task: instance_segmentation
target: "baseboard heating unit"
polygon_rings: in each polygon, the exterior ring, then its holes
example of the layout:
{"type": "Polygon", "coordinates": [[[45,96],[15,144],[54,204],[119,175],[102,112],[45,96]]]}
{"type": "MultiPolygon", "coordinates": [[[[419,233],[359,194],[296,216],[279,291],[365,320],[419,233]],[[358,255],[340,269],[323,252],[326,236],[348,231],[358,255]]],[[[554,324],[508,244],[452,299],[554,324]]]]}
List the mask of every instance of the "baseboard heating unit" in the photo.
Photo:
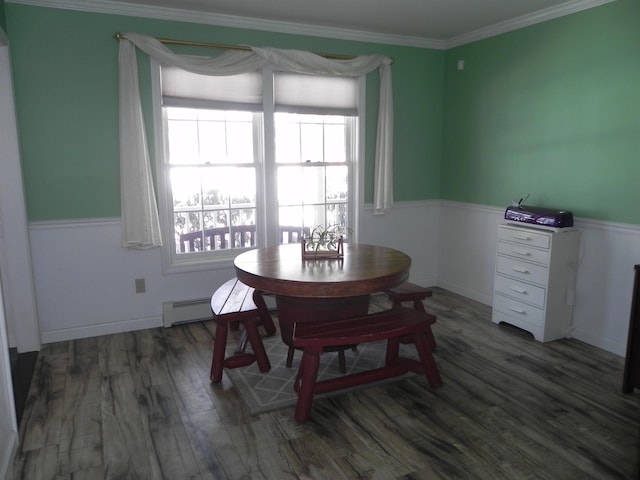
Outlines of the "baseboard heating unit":
{"type": "Polygon", "coordinates": [[[167,302],[163,303],[163,323],[164,327],[170,327],[175,324],[206,320],[212,319],[212,314],[210,304],[210,298],[201,298],[201,299],[167,302]]]}

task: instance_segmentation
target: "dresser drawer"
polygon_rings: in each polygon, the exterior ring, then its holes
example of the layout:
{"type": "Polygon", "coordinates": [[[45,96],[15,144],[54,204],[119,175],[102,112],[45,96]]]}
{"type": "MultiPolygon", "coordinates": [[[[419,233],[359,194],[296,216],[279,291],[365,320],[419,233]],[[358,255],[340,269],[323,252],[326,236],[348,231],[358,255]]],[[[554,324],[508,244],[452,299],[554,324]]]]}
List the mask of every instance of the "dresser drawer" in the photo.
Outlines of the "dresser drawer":
{"type": "Polygon", "coordinates": [[[498,254],[502,254],[520,258],[525,260],[544,264],[548,266],[549,260],[549,250],[543,250],[532,248],[528,246],[511,243],[503,241],[499,241],[498,244],[498,254]]]}
{"type": "Polygon", "coordinates": [[[546,249],[550,248],[551,238],[550,234],[519,228],[511,228],[507,226],[499,226],[498,240],[513,242],[525,245],[529,245],[546,249]]]}
{"type": "Polygon", "coordinates": [[[546,289],[510,278],[499,275],[497,275],[495,279],[495,292],[538,307],[543,308],[545,305],[546,289]]]}
{"type": "Polygon", "coordinates": [[[494,295],[494,302],[493,309],[514,318],[516,320],[515,324],[526,322],[526,323],[537,326],[542,326],[544,322],[544,310],[516,301],[498,294],[494,295]]]}
{"type": "Polygon", "coordinates": [[[506,256],[498,255],[496,268],[498,273],[514,277],[518,279],[543,285],[546,284],[548,271],[547,267],[530,263],[506,256]]]}

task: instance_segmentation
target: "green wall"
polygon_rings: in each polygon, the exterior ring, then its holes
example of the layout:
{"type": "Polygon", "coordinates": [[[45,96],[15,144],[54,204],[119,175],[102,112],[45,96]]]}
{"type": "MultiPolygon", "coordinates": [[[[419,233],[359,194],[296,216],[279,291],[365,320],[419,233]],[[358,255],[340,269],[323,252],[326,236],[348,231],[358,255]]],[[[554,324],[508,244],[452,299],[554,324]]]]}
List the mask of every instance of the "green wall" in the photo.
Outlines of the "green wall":
{"type": "MultiPolygon", "coordinates": [[[[418,201],[438,198],[501,207],[529,192],[531,204],[570,209],[578,216],[640,225],[638,178],[640,174],[640,1],[619,0],[599,7],[453,49],[444,51],[327,39],[39,7],[5,3],[5,20],[11,44],[18,121],[29,221],[120,216],[117,104],[117,43],[112,37],[114,32],[136,31],[156,36],[212,42],[263,45],[347,54],[380,53],[394,57],[395,135],[394,178],[396,201],[418,201]],[[456,62],[463,58],[466,69],[457,71],[456,62]]],[[[366,166],[365,201],[372,202],[373,159],[377,109],[377,74],[370,75],[367,95],[366,166]]],[[[150,122],[150,98],[145,96],[145,115],[150,122]]],[[[142,78],[142,89],[149,92],[149,76],[142,78]]],[[[146,59],[141,58],[142,72],[148,72],[146,59]]]]}
{"type": "Polygon", "coordinates": [[[443,152],[441,193],[444,199],[496,206],[505,206],[527,193],[531,194],[528,204],[568,209],[578,216],[627,223],[640,224],[640,17],[640,3],[636,0],[618,0],[606,5],[446,51],[443,152]],[[457,61],[462,59],[466,63],[463,72],[456,69],[457,61]]]}
{"type": "MultiPolygon", "coordinates": [[[[395,104],[395,189],[397,201],[408,201],[439,197],[442,126],[443,77],[444,51],[334,40],[148,19],[46,8],[6,3],[7,29],[11,44],[19,133],[29,221],[120,216],[117,96],[117,67],[118,45],[112,36],[115,32],[137,31],[155,36],[218,43],[262,45],[346,54],[381,53],[394,57],[393,75],[395,104]]],[[[369,76],[367,95],[366,168],[365,200],[371,203],[373,196],[373,160],[376,130],[378,73],[369,76]]],[[[141,71],[148,75],[140,80],[142,89],[149,92],[148,63],[140,53],[141,71]]],[[[144,99],[146,117],[150,126],[151,112],[149,96],[144,99]]]]}
{"type": "Polygon", "coordinates": [[[4,0],[0,0],[0,29],[6,31],[6,25],[5,6],[5,2],[4,0]]]}

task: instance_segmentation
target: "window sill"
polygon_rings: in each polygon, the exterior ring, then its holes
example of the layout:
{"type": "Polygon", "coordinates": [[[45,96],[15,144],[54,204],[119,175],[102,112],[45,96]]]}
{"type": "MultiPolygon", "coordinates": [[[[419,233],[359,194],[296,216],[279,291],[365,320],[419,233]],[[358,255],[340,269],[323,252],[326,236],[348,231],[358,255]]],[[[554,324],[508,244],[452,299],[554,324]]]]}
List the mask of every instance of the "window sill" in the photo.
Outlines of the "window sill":
{"type": "Polygon", "coordinates": [[[164,257],[163,266],[163,274],[186,273],[207,270],[226,269],[233,268],[233,262],[236,256],[249,249],[235,249],[226,252],[201,258],[195,257],[175,260],[164,257]]]}

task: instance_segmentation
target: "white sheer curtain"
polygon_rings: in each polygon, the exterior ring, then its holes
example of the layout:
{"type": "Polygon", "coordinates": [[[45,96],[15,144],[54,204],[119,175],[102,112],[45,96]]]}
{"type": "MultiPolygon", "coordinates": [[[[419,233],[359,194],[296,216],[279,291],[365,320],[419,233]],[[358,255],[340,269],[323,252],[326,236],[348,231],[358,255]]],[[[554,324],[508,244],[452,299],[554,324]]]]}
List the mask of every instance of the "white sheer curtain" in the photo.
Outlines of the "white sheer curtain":
{"type": "Polygon", "coordinates": [[[120,40],[120,139],[123,246],[130,248],[147,248],[161,245],[159,219],[152,180],[139,92],[136,56],[136,47],[165,64],[176,66],[191,72],[206,75],[232,75],[259,70],[270,64],[281,70],[307,74],[349,76],[358,77],[380,68],[380,98],[375,160],[374,213],[385,214],[393,205],[392,153],[393,149],[393,108],[391,74],[391,59],[381,55],[364,55],[348,60],[332,60],[304,51],[251,47],[251,51],[228,51],[218,56],[209,58],[198,58],[176,55],[160,42],[152,37],[130,32],[120,40]]]}

